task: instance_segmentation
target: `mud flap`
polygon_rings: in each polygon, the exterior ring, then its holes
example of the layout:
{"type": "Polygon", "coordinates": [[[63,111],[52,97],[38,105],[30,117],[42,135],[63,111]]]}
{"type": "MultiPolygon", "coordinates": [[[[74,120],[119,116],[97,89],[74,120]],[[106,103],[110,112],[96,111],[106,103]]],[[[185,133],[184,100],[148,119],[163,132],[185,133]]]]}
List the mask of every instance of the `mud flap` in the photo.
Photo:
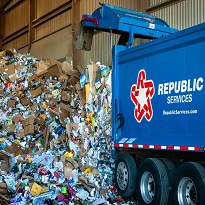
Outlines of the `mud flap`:
{"type": "Polygon", "coordinates": [[[88,27],[82,26],[81,22],[78,28],[77,40],[76,44],[76,48],[82,50],[89,51],[91,50],[92,42],[93,37],[94,29],[88,27]]]}

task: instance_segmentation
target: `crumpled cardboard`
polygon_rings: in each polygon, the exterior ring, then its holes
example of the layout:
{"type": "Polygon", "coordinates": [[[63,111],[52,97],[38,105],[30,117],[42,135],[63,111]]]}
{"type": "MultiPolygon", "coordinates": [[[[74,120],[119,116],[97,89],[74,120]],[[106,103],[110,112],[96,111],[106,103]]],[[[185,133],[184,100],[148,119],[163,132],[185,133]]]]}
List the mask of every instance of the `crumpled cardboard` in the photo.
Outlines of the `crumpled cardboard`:
{"type": "Polygon", "coordinates": [[[74,168],[72,164],[68,162],[65,162],[64,165],[64,173],[65,177],[69,179],[72,178],[72,172],[73,168],[74,168]]]}
{"type": "Polygon", "coordinates": [[[57,64],[56,64],[54,65],[53,65],[49,67],[48,66],[47,72],[43,74],[43,78],[44,77],[50,78],[50,76],[54,76],[59,77],[60,75],[60,71],[57,64]]]}
{"type": "Polygon", "coordinates": [[[6,72],[8,76],[11,76],[15,74],[15,66],[12,62],[12,64],[10,64],[4,67],[4,69],[5,67],[4,72],[6,72]]]}
{"type": "Polygon", "coordinates": [[[23,121],[23,117],[22,114],[15,114],[17,115],[13,116],[13,119],[14,123],[21,122],[23,121]]]}
{"type": "Polygon", "coordinates": [[[89,66],[88,64],[87,66],[89,77],[89,82],[91,86],[91,87],[95,85],[94,84],[100,80],[100,71],[99,66],[91,61],[90,62],[89,66]]]}
{"type": "Polygon", "coordinates": [[[32,105],[32,103],[30,99],[26,96],[25,95],[21,95],[19,98],[21,103],[23,106],[32,105]]]}
{"type": "Polygon", "coordinates": [[[58,70],[61,70],[62,68],[62,63],[54,59],[46,59],[45,62],[49,64],[49,67],[55,65],[59,66],[58,67],[58,70]]]}
{"type": "Polygon", "coordinates": [[[40,95],[42,92],[42,90],[41,85],[38,86],[30,90],[31,94],[32,97],[36,97],[40,95]]]}
{"type": "Polygon", "coordinates": [[[66,157],[65,158],[65,162],[67,162],[71,163],[74,168],[78,168],[79,166],[77,162],[73,159],[66,157]]]}
{"type": "Polygon", "coordinates": [[[4,70],[3,70],[7,63],[8,62],[4,59],[1,59],[0,69],[0,73],[4,72],[4,70]]]}
{"type": "Polygon", "coordinates": [[[4,95],[4,91],[3,88],[0,87],[0,96],[3,96],[4,95]]]}
{"type": "Polygon", "coordinates": [[[0,193],[7,194],[8,194],[7,184],[3,182],[0,182],[0,193]]]}
{"type": "Polygon", "coordinates": [[[29,125],[33,125],[34,123],[34,115],[30,116],[24,120],[23,119],[22,125],[25,127],[29,125]]]}
{"type": "Polygon", "coordinates": [[[75,85],[79,79],[80,73],[76,70],[74,70],[72,65],[65,61],[62,63],[62,71],[68,75],[69,76],[68,81],[67,80],[68,85],[75,85]]]}
{"type": "Polygon", "coordinates": [[[18,130],[16,134],[16,138],[19,139],[23,139],[25,136],[24,129],[20,129],[22,130],[18,130]]]}
{"type": "Polygon", "coordinates": [[[8,103],[8,107],[15,108],[16,106],[16,100],[14,99],[9,99],[8,103]]]}
{"type": "Polygon", "coordinates": [[[6,152],[0,151],[0,155],[1,167],[0,168],[1,170],[6,172],[10,170],[12,166],[12,156],[8,155],[6,152]]]}
{"type": "Polygon", "coordinates": [[[65,90],[61,92],[61,97],[62,101],[69,102],[71,98],[71,94],[70,91],[66,90],[65,90]]]}
{"type": "Polygon", "coordinates": [[[70,76],[68,80],[68,85],[72,85],[72,86],[76,84],[76,82],[80,81],[79,80],[79,77],[74,76],[70,76]]]}
{"type": "Polygon", "coordinates": [[[45,63],[47,62],[41,60],[37,65],[37,73],[35,73],[39,76],[40,76],[46,73],[49,66],[49,63],[45,63]]]}
{"type": "Polygon", "coordinates": [[[71,71],[72,73],[73,67],[70,63],[69,63],[66,61],[65,60],[62,64],[62,69],[66,74],[70,75],[71,71]]]}
{"type": "Polygon", "coordinates": [[[6,146],[5,150],[3,151],[7,151],[6,152],[14,154],[14,156],[27,154],[29,152],[29,148],[27,148],[23,147],[23,148],[18,144],[12,142],[11,145],[6,146]]]}
{"type": "Polygon", "coordinates": [[[6,205],[10,205],[10,199],[7,197],[3,195],[0,195],[0,203],[6,205]]]}
{"type": "Polygon", "coordinates": [[[32,124],[28,124],[30,125],[25,126],[24,131],[25,135],[29,135],[29,134],[33,135],[34,133],[34,125],[32,124]]]}
{"type": "Polygon", "coordinates": [[[47,126],[47,128],[46,126],[43,132],[44,140],[44,151],[48,150],[47,149],[49,136],[50,127],[47,126]]]}
{"type": "Polygon", "coordinates": [[[71,135],[72,127],[70,122],[67,122],[66,124],[66,128],[68,135],[69,138],[71,135]]]}
{"type": "Polygon", "coordinates": [[[64,124],[64,122],[65,118],[70,117],[71,111],[70,106],[68,104],[60,103],[59,108],[60,118],[62,123],[64,124]]]}
{"type": "Polygon", "coordinates": [[[11,134],[13,134],[15,130],[15,125],[14,124],[9,124],[11,125],[8,125],[10,135],[11,134]]]}

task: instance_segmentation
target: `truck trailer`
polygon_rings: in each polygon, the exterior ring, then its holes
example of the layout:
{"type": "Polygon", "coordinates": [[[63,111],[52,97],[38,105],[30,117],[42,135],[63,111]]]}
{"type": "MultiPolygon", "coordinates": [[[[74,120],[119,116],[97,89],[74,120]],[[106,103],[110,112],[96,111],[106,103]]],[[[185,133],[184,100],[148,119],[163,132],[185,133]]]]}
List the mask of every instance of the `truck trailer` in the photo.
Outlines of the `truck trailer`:
{"type": "Polygon", "coordinates": [[[106,4],[102,4],[94,11],[92,15],[84,14],[80,23],[79,31],[77,39],[77,48],[90,51],[94,30],[120,34],[120,42],[112,47],[112,136],[116,155],[115,182],[118,192],[123,197],[136,196],[139,205],[205,205],[205,125],[203,121],[205,114],[205,88],[204,84],[205,72],[205,57],[203,52],[205,48],[205,23],[200,24],[180,31],[169,26],[165,21],[154,16],[106,4]],[[136,46],[132,46],[134,38],[141,38],[148,39],[147,42],[136,46]]]}

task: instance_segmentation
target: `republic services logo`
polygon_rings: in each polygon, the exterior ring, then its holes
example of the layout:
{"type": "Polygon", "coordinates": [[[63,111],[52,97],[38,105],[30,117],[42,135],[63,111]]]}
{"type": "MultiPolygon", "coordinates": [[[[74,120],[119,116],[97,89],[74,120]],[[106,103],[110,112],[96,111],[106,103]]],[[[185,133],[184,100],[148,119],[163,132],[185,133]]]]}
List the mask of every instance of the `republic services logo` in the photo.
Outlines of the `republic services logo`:
{"type": "Polygon", "coordinates": [[[131,98],[135,106],[134,111],[134,115],[136,120],[140,123],[143,118],[144,116],[148,122],[149,121],[151,120],[153,115],[153,111],[151,101],[152,97],[153,98],[155,90],[154,88],[154,84],[152,80],[146,80],[146,73],[143,69],[139,71],[137,80],[137,84],[132,85],[130,94],[131,98]]]}

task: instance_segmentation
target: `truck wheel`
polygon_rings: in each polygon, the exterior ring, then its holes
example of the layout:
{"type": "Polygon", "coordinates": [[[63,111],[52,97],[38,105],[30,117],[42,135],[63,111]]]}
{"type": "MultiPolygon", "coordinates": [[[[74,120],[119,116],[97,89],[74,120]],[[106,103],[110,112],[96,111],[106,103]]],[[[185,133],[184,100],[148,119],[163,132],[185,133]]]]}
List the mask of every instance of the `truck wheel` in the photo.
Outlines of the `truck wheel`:
{"type": "Polygon", "coordinates": [[[140,205],[165,205],[168,203],[169,191],[169,181],[167,171],[165,166],[159,159],[153,158],[148,158],[143,161],[140,166],[138,171],[137,178],[137,199],[140,205]]]}
{"type": "Polygon", "coordinates": [[[174,184],[173,196],[174,204],[179,205],[190,205],[188,204],[195,205],[203,205],[205,201],[205,171],[204,167],[200,164],[196,162],[187,162],[180,165],[177,170],[175,179],[174,184]]]}
{"type": "Polygon", "coordinates": [[[167,170],[169,181],[169,188],[171,191],[173,184],[173,182],[176,171],[176,167],[172,161],[166,158],[160,158],[160,159],[165,166],[165,167],[167,170]]]}
{"type": "Polygon", "coordinates": [[[136,164],[134,159],[131,155],[127,154],[121,154],[117,156],[117,159],[115,167],[115,179],[116,185],[119,195],[126,198],[127,197],[131,197],[135,191],[136,185],[136,181],[137,169],[136,164]]]}
{"type": "Polygon", "coordinates": [[[173,192],[171,192],[173,188],[173,184],[174,178],[176,171],[176,167],[174,163],[170,160],[166,158],[160,158],[160,159],[165,166],[165,167],[167,171],[169,183],[169,195],[168,204],[170,205],[172,204],[172,200],[171,193],[173,192]]]}

